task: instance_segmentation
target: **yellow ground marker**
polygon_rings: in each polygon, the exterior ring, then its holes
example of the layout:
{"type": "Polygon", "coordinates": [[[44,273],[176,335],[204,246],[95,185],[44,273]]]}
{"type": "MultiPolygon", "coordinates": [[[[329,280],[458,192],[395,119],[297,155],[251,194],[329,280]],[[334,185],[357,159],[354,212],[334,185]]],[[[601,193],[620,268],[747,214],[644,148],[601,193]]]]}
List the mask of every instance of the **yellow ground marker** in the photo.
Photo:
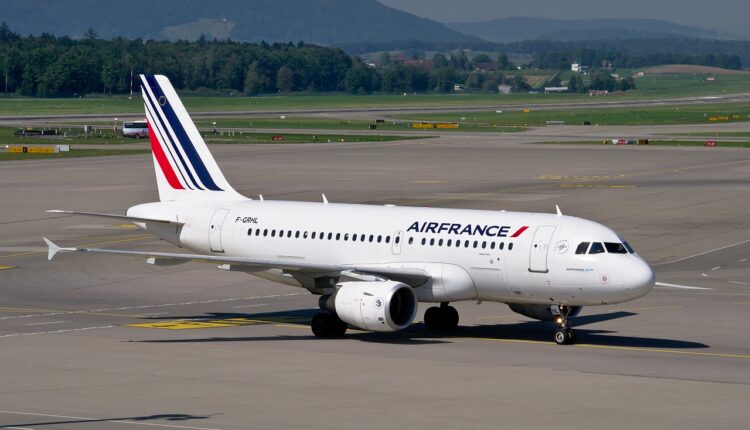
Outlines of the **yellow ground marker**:
{"type": "Polygon", "coordinates": [[[240,317],[236,318],[230,318],[210,320],[181,320],[163,321],[129,324],[125,327],[180,330],[234,327],[261,324],[279,324],[290,325],[296,323],[307,323],[310,321],[306,318],[294,317],[277,317],[257,319],[243,318],[240,317]]]}
{"type": "Polygon", "coordinates": [[[6,270],[15,268],[15,266],[8,266],[0,265],[0,270],[6,270]]]}

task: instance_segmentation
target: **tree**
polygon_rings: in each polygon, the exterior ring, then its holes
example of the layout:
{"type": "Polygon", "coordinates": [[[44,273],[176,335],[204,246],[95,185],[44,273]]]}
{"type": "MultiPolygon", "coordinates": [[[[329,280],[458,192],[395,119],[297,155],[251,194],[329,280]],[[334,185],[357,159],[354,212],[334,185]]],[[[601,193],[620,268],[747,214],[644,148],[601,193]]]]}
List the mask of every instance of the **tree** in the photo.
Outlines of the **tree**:
{"type": "Polygon", "coordinates": [[[381,67],[388,67],[391,63],[391,57],[390,53],[386,51],[387,52],[383,52],[380,56],[379,63],[381,67]]]}
{"type": "Polygon", "coordinates": [[[506,53],[503,52],[498,55],[498,61],[497,59],[498,66],[500,70],[511,70],[515,68],[513,64],[510,62],[506,53]]]}
{"type": "Polygon", "coordinates": [[[290,92],[294,90],[295,75],[293,70],[286,66],[282,66],[277,72],[276,81],[276,85],[277,89],[281,92],[290,92]]]}
{"type": "Polygon", "coordinates": [[[568,87],[570,92],[581,92],[585,90],[585,86],[582,78],[577,74],[573,74],[568,82],[568,87]]]}
{"type": "Polygon", "coordinates": [[[351,68],[348,71],[344,79],[344,87],[347,92],[354,93],[370,93],[376,88],[377,80],[377,73],[371,68],[360,61],[355,61],[351,68]]]}
{"type": "Polygon", "coordinates": [[[257,95],[270,90],[271,85],[271,81],[265,73],[260,68],[258,61],[254,61],[249,67],[244,82],[244,92],[248,95],[257,95]]]}
{"type": "Polygon", "coordinates": [[[118,79],[118,72],[119,68],[117,63],[111,59],[105,63],[102,69],[101,75],[101,79],[104,84],[103,89],[103,93],[106,94],[108,90],[111,95],[113,89],[117,83],[118,79]]]}
{"type": "Polygon", "coordinates": [[[441,53],[436,53],[433,57],[432,62],[433,62],[432,66],[436,69],[440,68],[447,67],[451,64],[450,63],[446,57],[441,53]]]}

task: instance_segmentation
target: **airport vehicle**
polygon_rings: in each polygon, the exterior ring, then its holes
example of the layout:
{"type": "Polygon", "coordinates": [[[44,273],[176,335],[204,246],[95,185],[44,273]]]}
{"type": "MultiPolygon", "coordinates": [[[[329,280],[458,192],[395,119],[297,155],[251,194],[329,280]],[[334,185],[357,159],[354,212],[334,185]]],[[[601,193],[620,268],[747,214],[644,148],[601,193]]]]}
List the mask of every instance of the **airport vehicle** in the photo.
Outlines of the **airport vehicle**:
{"type": "Polygon", "coordinates": [[[147,121],[135,121],[133,122],[127,122],[123,123],[123,136],[128,137],[133,137],[140,138],[149,136],[148,131],[148,126],[147,121]]]}
{"type": "Polygon", "coordinates": [[[317,337],[343,336],[349,325],[362,329],[383,332],[403,330],[413,323],[419,301],[440,304],[425,310],[424,325],[431,330],[453,330],[459,323],[458,311],[448,303],[468,300],[502,302],[521,315],[557,323],[554,338],[559,345],[573,343],[576,337],[568,322],[585,306],[610,304],[633,300],[646,294],[654,287],[654,274],[646,262],[614,231],[598,223],[557,213],[553,214],[342,204],[323,202],[290,202],[247,198],[235,191],[225,178],[166,76],[142,76],[142,89],[160,201],[132,206],[125,215],[59,210],[49,212],[97,216],[131,222],[190,252],[174,253],[59,247],[47,239],[50,261],[58,252],[93,252],[146,257],[149,264],[169,266],[193,261],[213,264],[224,270],[244,272],[277,282],[302,287],[319,296],[320,313],[314,317],[310,326],[317,337]]]}

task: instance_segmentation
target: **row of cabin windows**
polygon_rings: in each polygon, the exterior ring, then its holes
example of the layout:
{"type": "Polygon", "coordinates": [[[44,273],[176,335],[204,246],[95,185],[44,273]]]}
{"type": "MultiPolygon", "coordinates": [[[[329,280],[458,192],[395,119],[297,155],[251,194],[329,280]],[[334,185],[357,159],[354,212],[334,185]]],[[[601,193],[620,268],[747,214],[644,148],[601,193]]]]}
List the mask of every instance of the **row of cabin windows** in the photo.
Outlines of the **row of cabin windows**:
{"type": "MultiPolygon", "coordinates": [[[[296,238],[326,240],[333,240],[340,241],[340,240],[356,242],[364,242],[391,243],[391,236],[375,235],[358,234],[340,233],[333,233],[300,231],[268,229],[251,229],[248,230],[248,236],[254,236],[288,238],[296,238]]],[[[400,244],[400,237],[396,236],[394,240],[396,244],[400,244]]]]}
{"type": "MultiPolygon", "coordinates": [[[[473,248],[490,249],[494,250],[495,249],[502,250],[506,247],[504,242],[497,243],[495,242],[482,241],[482,242],[456,239],[455,241],[452,239],[439,239],[431,238],[428,242],[427,238],[421,238],[421,245],[425,246],[429,244],[429,246],[450,247],[454,247],[458,248],[462,247],[467,248],[473,248]]],[[[513,250],[513,243],[508,243],[508,250],[513,250]]],[[[414,238],[410,236],[408,243],[413,245],[414,238]]]]}
{"type": "MultiPolygon", "coordinates": [[[[251,229],[247,231],[248,236],[290,238],[296,238],[326,240],[340,240],[356,242],[375,242],[380,243],[384,242],[387,244],[391,242],[391,237],[389,236],[367,234],[332,233],[284,230],[266,229],[251,229]]],[[[455,247],[490,249],[495,249],[502,250],[506,247],[504,242],[499,243],[483,241],[482,242],[465,240],[465,241],[449,239],[431,239],[421,238],[421,245],[455,247]]],[[[393,239],[395,244],[399,244],[401,240],[401,236],[397,236],[393,239]]],[[[410,237],[408,241],[409,246],[414,244],[414,237],[410,237]]],[[[513,244],[509,243],[507,249],[512,250],[513,244]]]]}

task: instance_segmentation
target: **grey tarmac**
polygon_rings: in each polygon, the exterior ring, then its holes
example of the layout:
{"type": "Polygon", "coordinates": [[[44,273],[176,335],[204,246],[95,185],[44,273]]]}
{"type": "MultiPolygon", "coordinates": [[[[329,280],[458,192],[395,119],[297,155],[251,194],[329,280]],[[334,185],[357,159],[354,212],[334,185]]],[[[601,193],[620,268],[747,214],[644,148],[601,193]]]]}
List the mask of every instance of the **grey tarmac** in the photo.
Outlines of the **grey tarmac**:
{"type": "MultiPolygon", "coordinates": [[[[750,419],[750,335],[747,322],[750,286],[750,151],[738,148],[687,148],[551,145],[529,145],[522,134],[461,134],[416,141],[301,145],[219,145],[211,148],[230,182],[251,198],[320,201],[321,192],[334,202],[553,212],[557,203],[564,213],[603,222],[618,231],[653,265],[660,285],[644,298],[620,305],[586,308],[574,322],[580,344],[563,348],[552,343],[552,326],[515,315],[503,303],[456,303],[461,316],[461,328],[449,335],[428,334],[421,325],[422,306],[416,323],[404,333],[380,334],[352,331],[342,340],[314,339],[308,325],[317,301],[305,291],[200,264],[153,268],[140,259],[99,255],[66,255],[48,263],[42,235],[66,246],[86,245],[164,251],[176,249],[137,229],[96,219],[45,214],[45,209],[74,209],[120,213],[132,205],[156,199],[152,160],[146,155],[0,163],[0,362],[0,428],[59,429],[236,429],[529,428],[534,429],[745,428],[750,419]]],[[[580,130],[565,127],[557,132],[572,139],[580,130]]],[[[554,138],[553,128],[539,132],[554,138]]]]}

